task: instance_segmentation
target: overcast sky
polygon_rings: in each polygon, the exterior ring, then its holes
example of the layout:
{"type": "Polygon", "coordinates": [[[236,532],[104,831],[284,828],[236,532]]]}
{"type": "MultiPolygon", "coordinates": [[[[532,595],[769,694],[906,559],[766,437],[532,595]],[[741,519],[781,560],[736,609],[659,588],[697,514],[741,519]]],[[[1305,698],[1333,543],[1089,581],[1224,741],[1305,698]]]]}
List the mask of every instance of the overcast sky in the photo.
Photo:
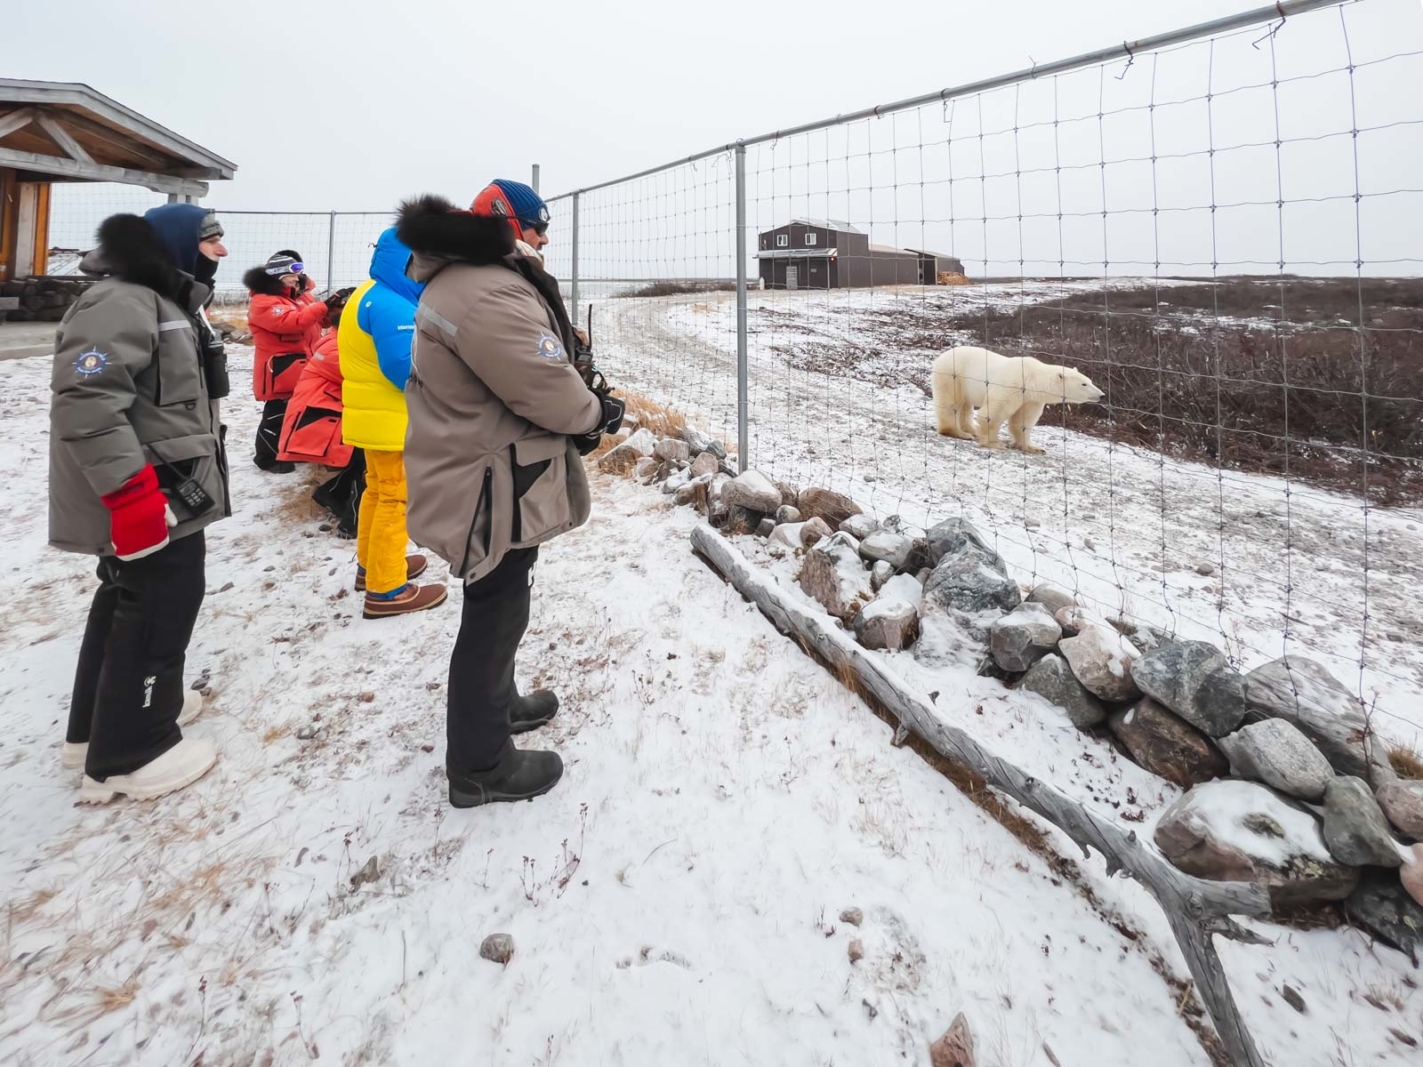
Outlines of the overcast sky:
{"type": "Polygon", "coordinates": [[[71,1],[23,5],[7,0],[0,68],[9,76],[84,82],[239,164],[237,180],[211,198],[229,207],[370,210],[427,187],[468,199],[492,176],[526,177],[530,162],[542,163],[546,193],[615,176],[737,138],[954,84],[1260,5],[1247,0],[1092,0],[1080,4],[1051,0],[896,0],[892,3],[719,0],[716,4],[567,2],[558,0],[526,5],[427,0],[203,6],[187,0],[71,1]]]}
{"type": "MultiPolygon", "coordinates": [[[[223,6],[221,16],[188,0],[120,3],[67,0],[5,13],[0,75],[86,83],[239,164],[237,180],[215,186],[207,202],[224,208],[388,211],[400,197],[430,189],[465,203],[495,175],[527,180],[530,163],[542,163],[545,194],[598,182],[735,139],[1024,67],[1257,6],[1249,0],[1091,0],[1085,4],[1050,0],[816,3],[722,0],[715,4],[550,2],[520,6],[433,0],[223,6]]],[[[1423,47],[1423,15],[1416,0],[1365,0],[1355,50],[1384,51],[1423,47]]],[[[1295,69],[1322,69],[1343,61],[1339,33],[1331,28],[1296,36],[1285,54],[1295,69]]],[[[1392,93],[1420,108],[1419,61],[1381,71],[1371,90],[1380,101],[1392,93]]],[[[1391,139],[1386,155],[1421,164],[1416,133],[1391,139]]],[[[876,153],[888,143],[877,129],[876,153]]]]}

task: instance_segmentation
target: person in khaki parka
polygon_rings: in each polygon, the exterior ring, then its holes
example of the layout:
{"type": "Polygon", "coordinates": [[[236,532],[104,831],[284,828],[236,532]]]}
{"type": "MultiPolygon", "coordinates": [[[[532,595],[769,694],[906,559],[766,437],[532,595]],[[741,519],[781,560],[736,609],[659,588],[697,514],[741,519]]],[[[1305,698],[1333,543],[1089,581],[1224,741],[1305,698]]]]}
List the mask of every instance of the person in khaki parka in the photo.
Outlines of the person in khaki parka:
{"type": "Polygon", "coordinates": [[[482,192],[469,212],[431,195],[406,203],[400,211],[396,232],[412,253],[410,277],[424,286],[416,316],[416,335],[406,395],[409,419],[404,455],[409,488],[408,527],[413,541],[441,556],[465,583],[462,623],[452,656],[448,689],[446,762],[450,801],[457,807],[531,798],[552,789],[563,773],[558,754],[515,749],[509,735],[540,727],[556,714],[559,699],[549,691],[520,695],[515,684],[515,658],[528,621],[533,568],[540,545],[586,522],[590,512],[589,489],[581,458],[622,421],[622,402],[590,391],[571,361],[576,339],[555,280],[519,243],[536,250],[546,243],[547,207],[528,186],[500,180],[482,192]]]}

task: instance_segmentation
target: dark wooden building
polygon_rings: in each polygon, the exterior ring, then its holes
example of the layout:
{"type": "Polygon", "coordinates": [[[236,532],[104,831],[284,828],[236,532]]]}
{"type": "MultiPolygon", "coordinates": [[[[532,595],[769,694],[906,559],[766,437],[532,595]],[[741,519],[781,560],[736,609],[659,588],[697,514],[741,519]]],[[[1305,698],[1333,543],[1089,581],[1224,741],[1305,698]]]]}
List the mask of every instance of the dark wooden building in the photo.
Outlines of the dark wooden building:
{"type": "Polygon", "coordinates": [[[759,234],[757,256],[764,288],[800,289],[861,288],[892,285],[934,285],[942,272],[962,272],[962,264],[953,257],[931,252],[898,249],[870,243],[868,234],[849,223],[832,220],[798,219],[759,234]]]}

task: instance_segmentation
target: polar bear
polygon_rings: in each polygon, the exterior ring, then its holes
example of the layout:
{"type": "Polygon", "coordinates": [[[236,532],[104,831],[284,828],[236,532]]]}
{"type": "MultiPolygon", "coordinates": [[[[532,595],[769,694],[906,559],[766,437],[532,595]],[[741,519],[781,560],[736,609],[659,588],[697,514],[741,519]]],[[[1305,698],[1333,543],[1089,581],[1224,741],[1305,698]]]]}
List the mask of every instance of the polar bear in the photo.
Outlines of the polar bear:
{"type": "Polygon", "coordinates": [[[1004,448],[998,439],[1000,426],[1007,419],[1013,447],[1027,453],[1041,454],[1044,450],[1031,444],[1030,433],[1048,403],[1093,403],[1105,395],[1089,378],[1075,369],[1044,363],[1033,357],[1008,357],[980,347],[959,346],[940,355],[932,366],[931,389],[939,434],[962,439],[976,439],[983,448],[1004,448]],[[973,408],[979,408],[975,433],[973,408]]]}

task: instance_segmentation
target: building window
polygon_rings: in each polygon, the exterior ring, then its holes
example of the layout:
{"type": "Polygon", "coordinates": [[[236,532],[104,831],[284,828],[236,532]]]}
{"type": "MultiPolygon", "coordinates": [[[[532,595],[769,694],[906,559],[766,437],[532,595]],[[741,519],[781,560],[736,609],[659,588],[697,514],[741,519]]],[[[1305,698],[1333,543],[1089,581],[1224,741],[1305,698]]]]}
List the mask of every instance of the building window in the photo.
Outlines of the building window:
{"type": "Polygon", "coordinates": [[[787,234],[780,234],[776,236],[777,247],[788,247],[789,242],[789,238],[787,234]]]}
{"type": "Polygon", "coordinates": [[[808,246],[815,246],[817,243],[817,234],[809,232],[805,234],[805,244],[808,246]]]}

